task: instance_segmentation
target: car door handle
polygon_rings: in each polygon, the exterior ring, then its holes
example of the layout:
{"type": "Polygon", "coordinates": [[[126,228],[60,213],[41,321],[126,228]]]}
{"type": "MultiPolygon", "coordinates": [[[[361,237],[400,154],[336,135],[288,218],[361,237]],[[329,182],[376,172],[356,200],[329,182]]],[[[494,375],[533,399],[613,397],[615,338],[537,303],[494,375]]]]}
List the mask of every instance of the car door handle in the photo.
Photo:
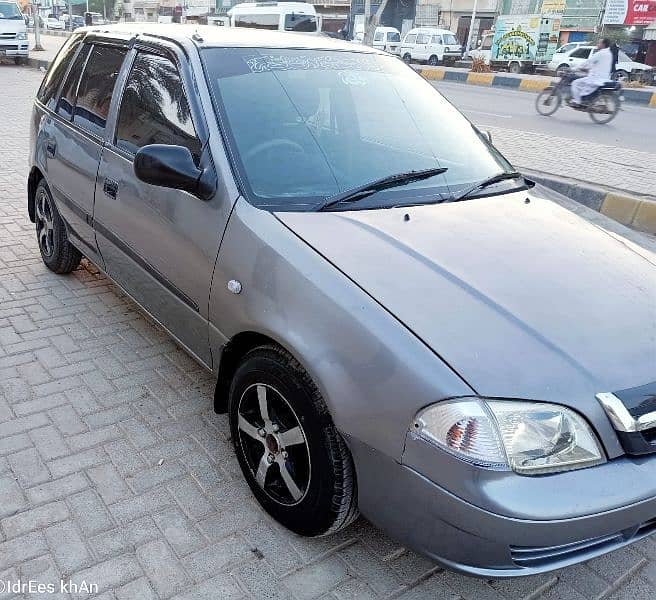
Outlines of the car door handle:
{"type": "Polygon", "coordinates": [[[105,194],[111,198],[116,199],[118,192],[118,184],[116,181],[106,178],[103,184],[103,190],[105,194]]]}
{"type": "Polygon", "coordinates": [[[51,158],[55,156],[56,150],[56,142],[52,140],[48,140],[46,144],[46,149],[47,155],[51,158]]]}

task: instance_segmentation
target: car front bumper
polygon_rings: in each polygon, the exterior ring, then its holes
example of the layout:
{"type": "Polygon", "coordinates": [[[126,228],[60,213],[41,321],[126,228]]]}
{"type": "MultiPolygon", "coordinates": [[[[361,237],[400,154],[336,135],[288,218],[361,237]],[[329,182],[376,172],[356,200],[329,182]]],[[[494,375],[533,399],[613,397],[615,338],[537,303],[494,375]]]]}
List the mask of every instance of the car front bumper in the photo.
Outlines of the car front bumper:
{"type": "Polygon", "coordinates": [[[27,57],[29,53],[29,45],[27,41],[23,40],[12,40],[12,44],[0,44],[0,57],[6,56],[9,57],[27,57]]]}
{"type": "MultiPolygon", "coordinates": [[[[356,464],[360,509],[364,516],[404,545],[425,555],[448,568],[469,575],[488,578],[527,576],[562,568],[600,555],[634,542],[656,531],[656,495],[637,502],[572,518],[540,518],[539,513],[530,518],[514,518],[481,508],[451,493],[411,468],[400,464],[352,438],[347,438],[356,464]]],[[[591,480],[600,479],[596,489],[588,489],[585,494],[600,494],[608,483],[605,473],[599,472],[591,480]]],[[[560,504],[566,492],[556,485],[551,487],[553,503],[560,504]]],[[[542,505],[551,499],[542,497],[542,505]]],[[[581,498],[581,504],[586,505],[585,498],[581,498]]]]}

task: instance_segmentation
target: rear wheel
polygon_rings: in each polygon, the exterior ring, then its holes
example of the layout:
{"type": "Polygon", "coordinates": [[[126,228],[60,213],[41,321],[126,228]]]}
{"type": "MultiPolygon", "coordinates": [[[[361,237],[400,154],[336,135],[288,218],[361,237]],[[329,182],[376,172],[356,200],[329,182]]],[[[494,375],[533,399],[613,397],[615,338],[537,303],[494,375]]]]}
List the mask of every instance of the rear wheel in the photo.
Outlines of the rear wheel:
{"type": "Polygon", "coordinates": [[[428,64],[432,66],[437,66],[439,62],[439,60],[437,56],[435,55],[431,55],[428,60],[428,64]]]}
{"type": "Polygon", "coordinates": [[[588,112],[591,119],[598,124],[606,124],[613,120],[619,111],[620,106],[619,97],[615,94],[610,94],[602,93],[593,103],[588,112]]]}
{"type": "Polygon", "coordinates": [[[255,497],[268,513],[286,527],[300,535],[315,536],[328,534],[347,526],[357,517],[355,471],[348,448],[336,429],[319,391],[299,363],[284,350],[275,346],[263,346],[248,353],[241,362],[232,381],[229,400],[231,435],[242,471],[255,497]]]}
{"type": "Polygon", "coordinates": [[[402,58],[405,63],[410,64],[411,60],[411,56],[410,53],[405,53],[402,58]]]}
{"type": "Polygon", "coordinates": [[[559,91],[553,88],[545,88],[538,96],[536,100],[536,109],[538,113],[544,116],[551,116],[558,110],[562,102],[562,97],[559,91]]]}
{"type": "Polygon", "coordinates": [[[616,81],[625,82],[629,80],[629,73],[625,71],[620,69],[621,70],[617,70],[614,74],[614,78],[616,81]]]}
{"type": "Polygon", "coordinates": [[[521,72],[521,64],[518,62],[511,62],[508,68],[510,73],[515,74],[520,74],[521,72]]]}
{"type": "Polygon", "coordinates": [[[35,194],[35,218],[37,239],[43,262],[52,271],[59,274],[69,273],[77,268],[81,260],[81,253],[69,242],[65,225],[58,212],[47,185],[43,179],[38,184],[35,194]]]}

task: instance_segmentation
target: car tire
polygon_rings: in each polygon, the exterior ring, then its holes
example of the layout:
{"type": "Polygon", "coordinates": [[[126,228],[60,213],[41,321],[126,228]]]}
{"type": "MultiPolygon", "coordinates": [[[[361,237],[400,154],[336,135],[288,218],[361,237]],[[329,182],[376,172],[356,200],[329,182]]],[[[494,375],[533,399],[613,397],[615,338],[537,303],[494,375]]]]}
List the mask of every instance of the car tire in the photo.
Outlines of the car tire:
{"type": "Polygon", "coordinates": [[[71,272],[79,266],[82,254],[69,242],[65,225],[58,212],[46,182],[42,179],[38,184],[35,194],[35,217],[37,240],[44,264],[52,271],[58,274],[66,274],[71,272]]]}
{"type": "Polygon", "coordinates": [[[436,66],[439,64],[439,60],[437,56],[435,55],[431,55],[428,60],[428,64],[431,66],[436,66]]]}
{"type": "Polygon", "coordinates": [[[511,62],[508,67],[509,72],[513,74],[520,74],[522,69],[520,63],[516,62],[511,62]]]}
{"type": "Polygon", "coordinates": [[[406,64],[410,64],[412,59],[410,53],[405,53],[402,58],[403,58],[403,60],[406,64]]]}
{"type": "Polygon", "coordinates": [[[614,79],[617,81],[624,82],[628,81],[630,78],[629,73],[624,70],[620,69],[615,71],[614,75],[614,79]]]}
{"type": "Polygon", "coordinates": [[[562,64],[557,67],[557,68],[555,72],[557,76],[561,77],[570,71],[570,68],[568,64],[562,64]]]}
{"type": "Polygon", "coordinates": [[[276,346],[262,346],[247,353],[239,364],[231,383],[229,398],[229,410],[231,435],[240,466],[248,484],[259,503],[273,518],[295,533],[306,536],[327,535],[347,526],[358,517],[355,471],[348,448],[336,428],[318,389],[301,365],[286,351],[276,346]]]}

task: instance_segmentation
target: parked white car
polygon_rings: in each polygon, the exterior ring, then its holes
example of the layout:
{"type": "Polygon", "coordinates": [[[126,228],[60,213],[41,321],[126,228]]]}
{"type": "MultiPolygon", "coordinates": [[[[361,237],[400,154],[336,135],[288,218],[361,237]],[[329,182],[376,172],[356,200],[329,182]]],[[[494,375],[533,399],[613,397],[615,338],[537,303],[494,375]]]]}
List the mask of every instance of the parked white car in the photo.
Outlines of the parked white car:
{"type": "Polygon", "coordinates": [[[48,17],[44,19],[44,25],[45,29],[54,30],[65,30],[65,23],[54,17],[48,17]]]}
{"type": "MultiPolygon", "coordinates": [[[[586,45],[581,45],[564,52],[556,52],[553,58],[548,65],[549,69],[556,72],[559,75],[571,69],[579,69],[597,49],[596,46],[586,45]]],[[[622,80],[628,79],[631,72],[647,72],[653,70],[650,66],[633,61],[624,52],[620,50],[616,69],[617,79],[622,80]]]]}
{"type": "Polygon", "coordinates": [[[400,48],[401,38],[400,33],[397,28],[380,26],[376,28],[373,40],[373,47],[387,52],[393,54],[398,55],[400,52],[400,48]]]}
{"type": "Polygon", "coordinates": [[[401,45],[400,52],[401,57],[407,62],[416,61],[427,62],[431,65],[436,65],[440,63],[452,63],[461,58],[462,48],[454,33],[448,30],[433,28],[414,28],[407,33],[401,45]]]}

